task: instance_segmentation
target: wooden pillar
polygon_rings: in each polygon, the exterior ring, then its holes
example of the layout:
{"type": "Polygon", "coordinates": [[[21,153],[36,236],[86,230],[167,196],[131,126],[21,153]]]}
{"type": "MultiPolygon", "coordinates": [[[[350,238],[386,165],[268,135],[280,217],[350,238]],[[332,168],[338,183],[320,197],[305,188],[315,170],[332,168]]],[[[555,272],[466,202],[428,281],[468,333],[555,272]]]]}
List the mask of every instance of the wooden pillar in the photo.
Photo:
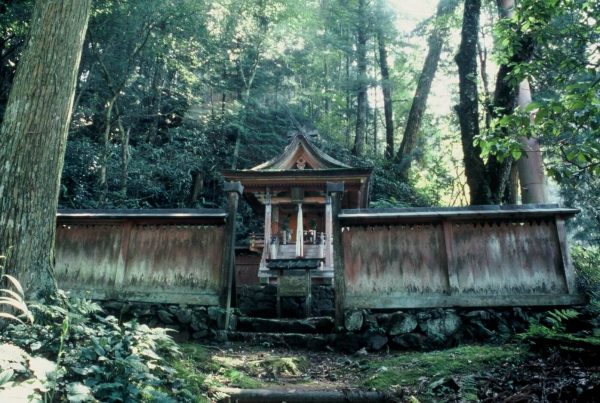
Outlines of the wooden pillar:
{"type": "Polygon", "coordinates": [[[270,195],[268,194],[265,201],[265,208],[264,231],[264,244],[261,262],[261,265],[266,265],[266,260],[270,255],[270,249],[272,233],[272,207],[270,195]]]}
{"type": "Polygon", "coordinates": [[[333,227],[332,218],[332,204],[331,197],[327,196],[326,198],[325,213],[326,220],[325,225],[325,267],[329,269],[333,267],[333,259],[332,236],[333,227]]]}
{"type": "Polygon", "coordinates": [[[235,231],[236,225],[236,217],[239,198],[243,191],[243,187],[240,182],[226,182],[224,185],[224,190],[227,194],[227,215],[225,227],[225,233],[221,273],[221,290],[219,298],[221,306],[225,310],[224,320],[220,323],[225,330],[229,329],[229,324],[235,265],[235,241],[236,235],[235,231]]]}
{"type": "Polygon", "coordinates": [[[346,290],[344,262],[344,255],[342,237],[342,229],[338,217],[341,210],[341,202],[344,191],[344,183],[327,183],[327,192],[331,197],[332,221],[333,251],[334,278],[335,300],[335,320],[337,326],[343,326],[344,322],[345,298],[346,290]]]}
{"type": "Polygon", "coordinates": [[[562,266],[568,293],[571,294],[575,294],[577,293],[575,276],[570,258],[567,242],[565,225],[563,217],[557,216],[555,218],[555,225],[559,244],[562,266]]]}
{"type": "Polygon", "coordinates": [[[298,203],[297,225],[296,234],[296,257],[304,257],[303,238],[303,220],[302,207],[302,203],[298,203]]]}

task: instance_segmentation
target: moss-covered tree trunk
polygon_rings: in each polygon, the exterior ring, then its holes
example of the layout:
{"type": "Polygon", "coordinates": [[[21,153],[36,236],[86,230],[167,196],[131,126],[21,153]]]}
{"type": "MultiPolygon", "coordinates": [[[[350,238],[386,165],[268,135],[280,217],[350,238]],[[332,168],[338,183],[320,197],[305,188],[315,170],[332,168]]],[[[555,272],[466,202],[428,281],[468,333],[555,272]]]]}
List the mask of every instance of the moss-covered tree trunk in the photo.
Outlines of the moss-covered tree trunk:
{"type": "Polygon", "coordinates": [[[21,281],[28,298],[37,299],[57,290],[53,272],[53,250],[56,214],[60,180],[79,64],[92,0],[38,0],[35,5],[28,44],[20,61],[8,102],[0,135],[0,251],[8,256],[6,264],[7,270],[21,281]]]}
{"type": "Polygon", "coordinates": [[[477,82],[477,48],[481,0],[465,0],[463,22],[461,34],[461,43],[456,59],[458,67],[460,101],[456,108],[459,120],[461,132],[461,139],[464,157],[465,173],[470,191],[470,204],[474,205],[491,204],[491,196],[486,174],[485,165],[480,155],[482,150],[473,144],[474,139],[479,133],[479,114],[478,110],[479,104],[477,82]]]}

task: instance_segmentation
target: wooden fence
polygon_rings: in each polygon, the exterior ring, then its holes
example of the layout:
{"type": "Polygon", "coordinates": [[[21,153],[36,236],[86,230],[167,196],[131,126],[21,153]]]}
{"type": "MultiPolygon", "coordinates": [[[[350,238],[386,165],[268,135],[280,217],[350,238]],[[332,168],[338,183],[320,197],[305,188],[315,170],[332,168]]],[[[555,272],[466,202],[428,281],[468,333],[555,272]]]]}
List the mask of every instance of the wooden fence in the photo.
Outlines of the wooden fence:
{"type": "Polygon", "coordinates": [[[227,243],[225,227],[227,215],[223,209],[188,209],[166,210],[152,210],[62,210],[58,212],[55,248],[56,265],[55,272],[59,286],[77,295],[95,299],[113,299],[135,301],[217,305],[224,288],[223,253],[227,243]]]}
{"type": "Polygon", "coordinates": [[[578,210],[561,208],[555,205],[526,205],[522,206],[490,206],[459,208],[341,210],[339,217],[341,229],[344,282],[339,282],[336,291],[344,308],[363,308],[382,309],[461,306],[465,307],[482,306],[566,305],[583,302],[581,296],[577,294],[566,242],[564,218],[576,214],[578,210]]]}

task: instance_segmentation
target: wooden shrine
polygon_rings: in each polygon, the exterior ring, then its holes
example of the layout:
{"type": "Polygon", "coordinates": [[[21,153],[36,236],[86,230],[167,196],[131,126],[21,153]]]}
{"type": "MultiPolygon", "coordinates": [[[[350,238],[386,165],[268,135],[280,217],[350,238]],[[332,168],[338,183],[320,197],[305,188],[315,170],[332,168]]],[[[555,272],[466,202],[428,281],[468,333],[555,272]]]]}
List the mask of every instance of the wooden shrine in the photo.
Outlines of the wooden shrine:
{"type": "Polygon", "coordinates": [[[244,188],[244,195],[250,204],[258,211],[264,211],[264,233],[254,237],[250,247],[262,254],[258,274],[261,282],[266,283],[279,278],[284,271],[306,271],[312,279],[332,279],[334,271],[333,256],[333,221],[331,200],[327,191],[334,183],[338,189],[343,187],[342,208],[366,208],[368,204],[371,168],[353,168],[320,151],[305,134],[296,134],[281,155],[250,169],[223,171],[225,181],[240,181],[244,188]]]}

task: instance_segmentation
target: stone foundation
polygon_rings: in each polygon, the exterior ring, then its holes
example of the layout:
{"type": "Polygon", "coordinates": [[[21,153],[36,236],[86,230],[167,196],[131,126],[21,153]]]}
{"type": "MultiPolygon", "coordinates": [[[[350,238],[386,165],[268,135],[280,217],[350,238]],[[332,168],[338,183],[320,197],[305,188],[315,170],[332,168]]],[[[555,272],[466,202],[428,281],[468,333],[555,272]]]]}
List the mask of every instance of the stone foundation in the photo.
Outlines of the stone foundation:
{"type": "Polygon", "coordinates": [[[153,327],[161,327],[175,330],[170,334],[178,341],[183,341],[215,338],[218,334],[220,322],[223,316],[223,311],[220,307],[212,306],[196,306],[164,304],[135,303],[115,301],[105,301],[100,303],[107,313],[114,315],[121,321],[135,320],[140,323],[153,327]]]}
{"type": "MultiPolygon", "coordinates": [[[[132,303],[116,301],[103,302],[102,305],[106,312],[115,316],[122,321],[135,320],[148,326],[174,329],[173,336],[177,341],[201,340],[206,339],[253,341],[268,340],[274,344],[281,340],[282,345],[309,348],[332,348],[342,351],[352,353],[364,348],[370,351],[377,351],[388,348],[402,350],[428,350],[449,347],[465,343],[482,342],[491,343],[504,341],[513,335],[527,330],[531,319],[545,319],[547,310],[531,308],[447,309],[416,309],[388,312],[381,312],[366,310],[346,310],[343,327],[334,328],[333,318],[282,320],[260,318],[275,317],[275,299],[276,291],[274,286],[250,286],[239,289],[238,308],[232,311],[229,332],[221,331],[224,312],[220,307],[195,306],[163,304],[132,303]]],[[[319,286],[314,288],[313,316],[333,316],[333,290],[329,287],[319,286]]],[[[304,302],[302,298],[290,298],[282,304],[287,318],[304,316],[304,302]]]]}
{"type": "Polygon", "coordinates": [[[345,313],[344,328],[345,336],[336,340],[336,347],[342,350],[352,352],[362,348],[375,351],[388,347],[395,349],[424,350],[455,346],[461,343],[478,342],[500,342],[513,335],[527,330],[530,318],[538,317],[543,314],[530,308],[516,308],[500,309],[445,309],[441,308],[399,311],[386,313],[379,313],[366,310],[350,310],[345,313]]]}
{"type": "MultiPolygon", "coordinates": [[[[277,290],[275,285],[249,285],[237,288],[237,307],[243,315],[254,317],[269,318],[276,317],[276,298],[277,290]]],[[[311,316],[334,316],[334,291],[332,287],[323,285],[313,285],[312,291],[311,316]]],[[[289,318],[301,318],[305,316],[305,298],[301,297],[284,297],[282,300],[282,317],[289,318]]]]}

